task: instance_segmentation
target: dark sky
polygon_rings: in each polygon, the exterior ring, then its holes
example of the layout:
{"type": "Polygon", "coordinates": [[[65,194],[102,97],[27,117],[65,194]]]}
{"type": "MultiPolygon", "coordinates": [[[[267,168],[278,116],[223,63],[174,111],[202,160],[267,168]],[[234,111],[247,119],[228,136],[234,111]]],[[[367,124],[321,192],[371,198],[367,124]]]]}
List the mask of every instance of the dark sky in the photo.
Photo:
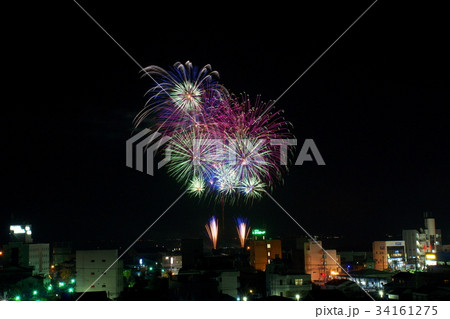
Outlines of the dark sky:
{"type": "MultiPolygon", "coordinates": [[[[354,239],[355,246],[382,239],[388,233],[401,234],[401,229],[422,227],[422,212],[432,211],[450,244],[450,164],[449,138],[450,77],[448,38],[448,18],[443,8],[433,3],[398,1],[379,1],[277,104],[293,124],[297,139],[314,138],[327,166],[310,163],[292,169],[282,185],[272,195],[312,234],[338,234],[354,239]]],[[[182,188],[162,170],[152,177],[125,167],[125,140],[131,136],[132,119],[146,101],[144,94],[154,83],[148,78],[141,78],[139,67],[72,1],[61,1],[58,5],[33,7],[22,4],[7,11],[8,27],[3,38],[3,77],[6,81],[2,121],[3,150],[1,224],[4,239],[11,214],[18,220],[32,223],[35,236],[40,241],[114,239],[131,242],[182,192],[182,188]]],[[[209,64],[220,73],[221,81],[233,93],[261,94],[263,100],[275,99],[370,5],[371,1],[317,2],[297,7],[256,4],[249,10],[231,2],[219,7],[189,3],[159,7],[138,2],[107,3],[80,1],[82,6],[143,66],[156,65],[167,67],[178,61],[190,61],[199,66],[209,64]]],[[[147,234],[146,238],[203,236],[205,220],[212,214],[220,212],[220,206],[185,197],[147,234]]],[[[249,217],[254,227],[266,226],[271,235],[302,235],[301,231],[270,199],[266,198],[252,206],[226,207],[228,229],[232,233],[231,216],[241,214],[249,217]]]]}

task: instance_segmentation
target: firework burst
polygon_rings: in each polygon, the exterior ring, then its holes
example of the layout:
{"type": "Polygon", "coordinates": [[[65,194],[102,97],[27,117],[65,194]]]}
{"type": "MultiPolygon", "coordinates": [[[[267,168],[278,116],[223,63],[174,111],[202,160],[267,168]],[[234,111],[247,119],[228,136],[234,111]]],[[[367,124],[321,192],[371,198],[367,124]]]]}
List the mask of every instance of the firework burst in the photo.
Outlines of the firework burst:
{"type": "Polygon", "coordinates": [[[279,146],[270,144],[270,140],[294,138],[290,130],[291,124],[282,117],[282,111],[273,109],[273,104],[261,102],[259,95],[253,102],[247,95],[233,96],[218,81],[218,73],[208,65],[202,68],[196,68],[189,62],[182,64],[178,62],[168,71],[156,66],[151,66],[145,69],[146,74],[154,76],[158,84],[148,91],[150,97],[144,109],[135,117],[134,124],[136,128],[146,117],[153,121],[152,127],[171,139],[159,150],[171,153],[171,159],[166,166],[170,175],[188,188],[188,193],[199,198],[207,194],[213,196],[218,200],[232,203],[242,198],[246,201],[252,201],[261,198],[265,191],[282,181],[282,177],[286,170],[286,166],[282,164],[279,146]],[[215,143],[210,141],[220,141],[220,147],[215,143]]]}

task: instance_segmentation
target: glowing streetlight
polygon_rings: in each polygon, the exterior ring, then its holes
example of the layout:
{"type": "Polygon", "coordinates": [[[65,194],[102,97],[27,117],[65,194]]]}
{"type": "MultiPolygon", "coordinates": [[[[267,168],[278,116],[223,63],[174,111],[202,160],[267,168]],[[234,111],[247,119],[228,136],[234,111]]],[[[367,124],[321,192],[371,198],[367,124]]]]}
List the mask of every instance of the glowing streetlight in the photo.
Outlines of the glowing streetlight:
{"type": "Polygon", "coordinates": [[[243,298],[243,301],[247,301],[248,299],[245,295],[243,298]]]}
{"type": "Polygon", "coordinates": [[[38,291],[36,290],[35,291],[34,289],[33,294],[35,297],[38,293],[38,291]]]}
{"type": "Polygon", "coordinates": [[[296,294],[295,297],[298,302],[300,299],[300,295],[298,294],[296,294]]]}

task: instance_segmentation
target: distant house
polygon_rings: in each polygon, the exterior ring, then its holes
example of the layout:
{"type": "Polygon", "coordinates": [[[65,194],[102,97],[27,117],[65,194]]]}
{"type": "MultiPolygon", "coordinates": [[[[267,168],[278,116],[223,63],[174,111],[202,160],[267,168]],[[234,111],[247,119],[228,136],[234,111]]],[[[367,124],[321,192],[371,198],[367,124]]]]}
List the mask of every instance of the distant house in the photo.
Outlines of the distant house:
{"type": "Polygon", "coordinates": [[[288,270],[284,265],[272,264],[268,264],[266,270],[266,292],[267,296],[276,296],[285,297],[293,299],[301,299],[305,297],[312,288],[311,275],[288,270]]]}

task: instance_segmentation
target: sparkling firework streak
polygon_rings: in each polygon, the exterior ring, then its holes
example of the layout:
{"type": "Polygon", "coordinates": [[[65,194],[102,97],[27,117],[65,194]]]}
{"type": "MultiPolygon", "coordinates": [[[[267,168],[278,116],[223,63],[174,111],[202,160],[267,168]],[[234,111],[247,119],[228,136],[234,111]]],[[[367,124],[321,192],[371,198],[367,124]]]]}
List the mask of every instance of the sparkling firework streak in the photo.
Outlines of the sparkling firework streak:
{"type": "Polygon", "coordinates": [[[147,118],[152,121],[151,128],[156,129],[171,139],[158,151],[171,153],[171,159],[166,166],[169,174],[188,188],[188,193],[197,197],[212,196],[219,201],[233,203],[240,199],[249,202],[263,197],[263,193],[281,181],[288,167],[282,164],[279,146],[270,144],[270,140],[292,138],[291,125],[282,115],[283,111],[273,109],[271,103],[261,102],[259,96],[253,101],[246,95],[235,96],[229,93],[218,81],[218,73],[208,65],[202,68],[196,68],[189,62],[182,64],[178,62],[168,71],[156,66],[150,66],[144,70],[155,77],[159,83],[148,91],[150,97],[144,109],[135,117],[134,124],[135,128],[147,118]]]}
{"type": "Polygon", "coordinates": [[[245,246],[245,242],[248,237],[250,230],[249,224],[247,218],[241,217],[239,217],[235,219],[237,232],[240,242],[241,248],[244,248],[245,246]]]}
{"type": "Polygon", "coordinates": [[[213,246],[213,249],[216,249],[217,247],[218,233],[219,228],[218,227],[218,221],[216,217],[214,216],[212,216],[208,221],[208,222],[205,226],[207,232],[213,246]]]}

